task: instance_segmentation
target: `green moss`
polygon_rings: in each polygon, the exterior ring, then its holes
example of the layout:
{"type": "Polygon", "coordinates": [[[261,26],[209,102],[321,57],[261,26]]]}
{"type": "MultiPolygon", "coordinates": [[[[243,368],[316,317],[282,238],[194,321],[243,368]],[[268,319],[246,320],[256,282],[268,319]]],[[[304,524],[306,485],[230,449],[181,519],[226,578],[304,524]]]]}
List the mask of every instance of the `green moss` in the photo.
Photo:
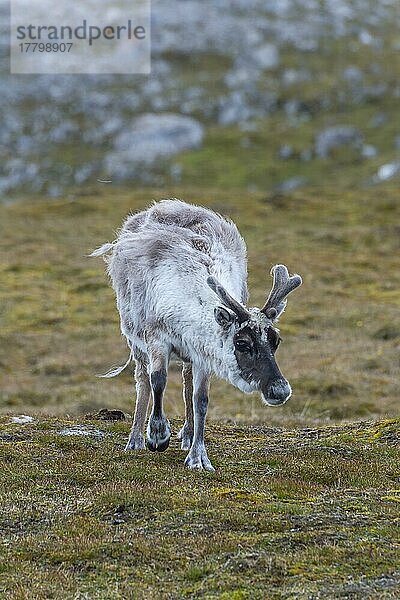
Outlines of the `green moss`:
{"type": "MultiPolygon", "coordinates": [[[[176,597],[235,597],[264,598],[295,597],[301,589],[315,595],[340,596],[350,576],[355,585],[362,581],[362,592],[374,591],[375,580],[392,577],[398,562],[398,540],[394,525],[398,516],[398,491],[393,479],[400,458],[392,437],[400,432],[399,419],[347,424],[316,429],[264,431],[260,428],[211,422],[208,431],[210,455],[220,456],[218,472],[211,478],[183,469],[183,456],[175,439],[167,452],[159,456],[149,452],[123,453],[123,446],[131,424],[91,420],[40,418],[27,425],[13,424],[6,415],[0,419],[0,459],[2,463],[0,492],[1,562],[0,594],[5,597],[24,598],[20,580],[30,580],[30,597],[59,599],[85,593],[90,597],[129,597],[134,584],[136,598],[157,598],[170,593],[176,597]],[[63,429],[80,425],[103,430],[103,438],[59,435],[63,429]],[[18,443],[8,435],[21,436],[18,443]]],[[[180,423],[172,421],[174,432],[180,423]]]]}

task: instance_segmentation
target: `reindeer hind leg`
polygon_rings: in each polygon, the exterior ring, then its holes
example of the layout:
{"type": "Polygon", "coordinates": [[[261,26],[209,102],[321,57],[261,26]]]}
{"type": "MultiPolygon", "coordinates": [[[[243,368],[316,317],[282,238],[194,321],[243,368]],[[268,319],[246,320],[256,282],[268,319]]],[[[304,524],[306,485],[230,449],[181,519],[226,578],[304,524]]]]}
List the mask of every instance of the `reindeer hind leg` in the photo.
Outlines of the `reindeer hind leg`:
{"type": "Polygon", "coordinates": [[[151,390],[150,382],[147,367],[147,361],[143,353],[134,351],[134,356],[136,364],[135,370],[136,390],[136,403],[134,417],[129,439],[127,444],[124,450],[139,450],[145,448],[144,430],[151,390]]]}
{"type": "Polygon", "coordinates": [[[181,450],[189,450],[192,444],[193,436],[193,384],[192,363],[183,363],[182,372],[183,396],[185,407],[185,422],[182,428],[177,435],[178,438],[181,442],[181,450]]]}

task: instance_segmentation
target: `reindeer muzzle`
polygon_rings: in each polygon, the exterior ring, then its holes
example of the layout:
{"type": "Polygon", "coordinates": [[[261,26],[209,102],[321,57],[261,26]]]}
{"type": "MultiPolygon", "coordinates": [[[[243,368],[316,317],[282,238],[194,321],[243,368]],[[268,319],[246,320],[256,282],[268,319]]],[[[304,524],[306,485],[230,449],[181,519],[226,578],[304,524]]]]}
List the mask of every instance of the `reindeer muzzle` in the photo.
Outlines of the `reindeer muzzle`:
{"type": "Polygon", "coordinates": [[[275,380],[269,384],[266,390],[262,392],[263,399],[267,405],[272,406],[276,406],[284,404],[290,397],[292,392],[290,384],[284,378],[275,380]]]}

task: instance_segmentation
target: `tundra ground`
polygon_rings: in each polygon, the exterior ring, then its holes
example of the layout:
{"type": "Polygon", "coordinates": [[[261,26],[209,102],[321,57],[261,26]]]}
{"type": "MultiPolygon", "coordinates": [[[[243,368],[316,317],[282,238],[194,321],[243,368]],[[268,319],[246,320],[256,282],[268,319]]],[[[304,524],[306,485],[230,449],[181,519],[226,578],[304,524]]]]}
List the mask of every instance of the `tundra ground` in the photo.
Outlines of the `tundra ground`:
{"type": "Polygon", "coordinates": [[[103,421],[41,418],[28,425],[9,424],[9,419],[2,416],[0,432],[1,480],[0,496],[1,558],[0,595],[11,599],[62,598],[258,598],[398,598],[400,590],[398,520],[399,510],[398,451],[400,424],[398,419],[292,430],[213,422],[208,429],[209,453],[218,471],[213,475],[183,470],[183,457],[176,441],[164,455],[142,451],[134,454],[122,452],[129,427],[127,423],[110,424],[103,421]]]}

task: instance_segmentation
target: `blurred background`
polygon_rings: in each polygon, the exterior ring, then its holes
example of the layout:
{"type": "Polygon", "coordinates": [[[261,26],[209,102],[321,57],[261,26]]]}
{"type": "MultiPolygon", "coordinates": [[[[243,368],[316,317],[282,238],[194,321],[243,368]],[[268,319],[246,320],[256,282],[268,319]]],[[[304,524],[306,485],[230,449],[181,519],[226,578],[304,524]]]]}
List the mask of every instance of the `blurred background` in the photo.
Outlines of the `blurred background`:
{"type": "MultiPolygon", "coordinates": [[[[273,262],[283,262],[304,276],[304,287],[292,298],[281,326],[283,342],[279,360],[296,393],[287,407],[266,412],[259,401],[217,382],[210,411],[213,417],[258,421],[306,423],[312,420],[336,420],[394,413],[398,408],[398,390],[400,335],[399,314],[400,52],[400,6],[397,0],[221,0],[217,2],[153,0],[152,5],[152,75],[67,76],[9,75],[7,4],[1,3],[0,244],[1,258],[0,323],[1,412],[85,413],[105,406],[132,411],[131,376],[127,373],[112,381],[95,380],[94,375],[125,359],[125,347],[119,336],[118,319],[102,264],[84,258],[95,246],[112,239],[127,211],[141,209],[154,199],[177,196],[209,206],[233,217],[249,245],[251,303],[262,303],[270,284],[267,272],[273,262]]],[[[172,367],[168,405],[173,414],[181,413],[178,367],[172,367]]]]}
{"type": "Polygon", "coordinates": [[[36,76],[8,74],[7,3],[2,3],[1,141],[0,190],[4,198],[25,192],[58,197],[74,188],[95,183],[97,178],[110,178],[116,183],[159,185],[173,183],[242,187],[250,191],[275,189],[285,192],[309,184],[326,183],[361,186],[392,179],[400,174],[400,124],[397,111],[400,95],[400,9],[397,0],[221,0],[205,4],[199,0],[177,0],[174,4],[161,0],[152,1],[152,75],[127,76],[36,76]]]}

